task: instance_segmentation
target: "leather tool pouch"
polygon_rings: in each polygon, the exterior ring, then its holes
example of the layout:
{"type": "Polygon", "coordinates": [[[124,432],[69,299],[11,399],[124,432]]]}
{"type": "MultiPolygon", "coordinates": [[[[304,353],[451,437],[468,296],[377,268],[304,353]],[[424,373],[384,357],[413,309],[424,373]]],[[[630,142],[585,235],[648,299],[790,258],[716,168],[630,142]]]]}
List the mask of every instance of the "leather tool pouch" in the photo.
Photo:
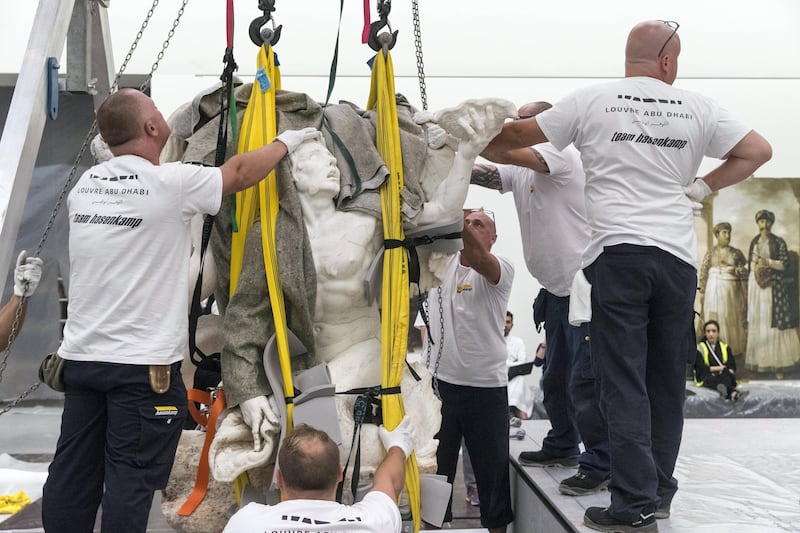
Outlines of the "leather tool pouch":
{"type": "Polygon", "coordinates": [[[169,390],[170,385],[171,365],[149,365],[149,377],[151,389],[158,394],[162,394],[169,390]]]}

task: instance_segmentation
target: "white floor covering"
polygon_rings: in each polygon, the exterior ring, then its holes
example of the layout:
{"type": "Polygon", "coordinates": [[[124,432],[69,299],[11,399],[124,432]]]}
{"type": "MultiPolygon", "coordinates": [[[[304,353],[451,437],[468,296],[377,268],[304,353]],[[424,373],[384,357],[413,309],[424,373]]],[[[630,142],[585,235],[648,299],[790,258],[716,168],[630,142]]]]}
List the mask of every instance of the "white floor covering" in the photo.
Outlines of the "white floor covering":
{"type": "MultiPolygon", "coordinates": [[[[670,519],[657,521],[661,533],[756,533],[800,531],[800,419],[767,419],[740,418],[736,419],[686,419],[683,440],[675,475],[679,482],[679,489],[672,503],[670,519]]],[[[575,468],[546,468],[524,467],[524,471],[547,495],[577,531],[593,531],[582,525],[585,508],[592,506],[607,506],[610,502],[609,492],[579,497],[564,496],[558,493],[558,482],[576,472],[575,468]]],[[[511,440],[511,455],[515,460],[521,451],[540,449],[542,440],[550,427],[548,421],[532,420],[522,423],[527,435],[524,441],[511,440]]],[[[517,524],[516,533],[527,531],[521,524],[517,524]]]]}
{"type": "MultiPolygon", "coordinates": [[[[676,474],[680,487],[673,502],[671,519],[658,521],[661,533],[721,533],[725,532],[756,533],[800,531],[800,418],[727,418],[723,419],[687,419],[676,474]]],[[[9,455],[52,454],[57,438],[61,407],[17,407],[0,418],[0,494],[8,494],[23,490],[33,499],[39,498],[46,473],[46,463],[22,463],[9,455]]],[[[585,507],[609,504],[609,492],[580,497],[563,496],[557,491],[558,482],[574,473],[574,469],[525,467],[524,471],[546,494],[578,531],[591,531],[581,524],[585,507]]],[[[529,420],[522,424],[527,433],[525,440],[510,440],[512,458],[516,458],[521,451],[538,449],[549,427],[546,420],[529,420]]],[[[522,524],[517,524],[517,532],[525,531],[522,524]]],[[[1,522],[9,515],[0,515],[1,522]]]]}

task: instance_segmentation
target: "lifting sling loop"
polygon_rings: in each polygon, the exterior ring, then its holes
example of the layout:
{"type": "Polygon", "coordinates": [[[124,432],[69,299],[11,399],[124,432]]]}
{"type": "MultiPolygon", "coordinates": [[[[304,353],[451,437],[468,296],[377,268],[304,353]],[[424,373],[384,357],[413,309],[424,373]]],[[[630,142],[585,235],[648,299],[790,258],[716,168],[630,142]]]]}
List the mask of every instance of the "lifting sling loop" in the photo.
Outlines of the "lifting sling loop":
{"type": "MultiPolygon", "coordinates": [[[[404,185],[401,148],[397,113],[392,60],[387,48],[377,52],[372,64],[372,77],[367,109],[377,111],[376,133],[377,147],[389,170],[389,176],[380,189],[385,247],[382,288],[382,321],[381,334],[382,376],[381,380],[383,423],[387,430],[393,430],[401,421],[405,413],[402,397],[399,393],[388,393],[399,388],[407,353],[407,334],[409,319],[409,279],[407,250],[401,246],[395,246],[394,243],[404,241],[404,232],[402,223],[400,192],[404,185]]],[[[406,473],[406,488],[416,533],[420,526],[420,496],[419,473],[415,455],[413,451],[408,458],[406,473]]]]}
{"type": "MultiPolygon", "coordinates": [[[[232,237],[230,295],[234,295],[241,269],[245,242],[248,230],[253,223],[258,208],[265,268],[283,384],[286,391],[294,391],[283,290],[279,279],[275,233],[279,204],[277,178],[274,170],[256,185],[236,195],[236,229],[232,237]]],[[[280,74],[276,55],[268,41],[259,48],[256,76],[244,116],[239,139],[238,153],[260,148],[273,140],[277,133],[277,121],[275,105],[275,93],[280,87],[280,74]]],[[[293,425],[293,393],[287,393],[286,400],[287,434],[291,432],[293,425]]],[[[244,481],[240,476],[235,485],[238,501],[244,481]]]]}

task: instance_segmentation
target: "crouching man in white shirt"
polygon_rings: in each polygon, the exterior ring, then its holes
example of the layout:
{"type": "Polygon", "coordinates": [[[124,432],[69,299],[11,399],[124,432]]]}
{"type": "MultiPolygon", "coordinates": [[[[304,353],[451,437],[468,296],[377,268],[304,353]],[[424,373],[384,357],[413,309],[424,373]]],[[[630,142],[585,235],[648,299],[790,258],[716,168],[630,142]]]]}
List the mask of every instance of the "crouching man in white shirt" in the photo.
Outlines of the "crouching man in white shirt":
{"type": "Polygon", "coordinates": [[[338,447],[325,432],[304,424],[298,425],[283,441],[279,451],[276,481],[281,493],[281,503],[272,506],[255,503],[248,504],[231,517],[223,533],[249,533],[255,531],[327,532],[346,533],[350,532],[401,533],[402,520],[396,502],[404,486],[406,459],[411,452],[413,444],[413,428],[406,416],[393,431],[389,432],[382,425],[379,430],[380,439],[386,451],[384,459],[375,471],[373,488],[361,501],[352,505],[344,505],[335,501],[337,483],[342,480],[343,474],[338,447]]]}

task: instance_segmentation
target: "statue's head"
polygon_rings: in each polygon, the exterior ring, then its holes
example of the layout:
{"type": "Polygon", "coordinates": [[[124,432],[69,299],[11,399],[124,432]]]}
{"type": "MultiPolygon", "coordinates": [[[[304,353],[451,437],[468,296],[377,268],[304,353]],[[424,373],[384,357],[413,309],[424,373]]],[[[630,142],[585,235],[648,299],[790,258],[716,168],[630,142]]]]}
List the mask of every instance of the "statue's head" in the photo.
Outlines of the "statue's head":
{"type": "Polygon", "coordinates": [[[291,166],[292,175],[297,188],[301,195],[306,194],[312,196],[323,193],[332,198],[338,195],[340,188],[339,178],[340,174],[338,168],[336,159],[326,146],[321,132],[319,132],[304,142],[289,155],[291,166]]]}

